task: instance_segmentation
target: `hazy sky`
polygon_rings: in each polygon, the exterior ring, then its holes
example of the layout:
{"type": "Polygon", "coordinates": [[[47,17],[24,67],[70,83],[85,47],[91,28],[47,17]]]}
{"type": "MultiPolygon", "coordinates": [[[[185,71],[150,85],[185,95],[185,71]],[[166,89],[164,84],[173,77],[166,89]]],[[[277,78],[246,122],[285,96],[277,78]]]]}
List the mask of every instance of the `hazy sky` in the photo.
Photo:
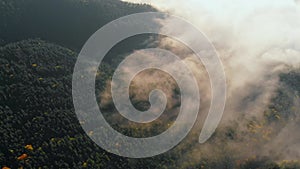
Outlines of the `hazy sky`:
{"type": "Polygon", "coordinates": [[[216,16],[223,17],[231,17],[235,18],[243,15],[251,13],[253,10],[257,10],[261,8],[272,8],[295,7],[296,0],[254,0],[248,1],[242,0],[244,1],[238,0],[208,0],[210,1],[204,0],[127,0],[125,1],[140,3],[145,3],[150,4],[161,9],[174,11],[178,14],[187,15],[193,16],[202,10],[205,10],[211,14],[216,16]]]}
{"type": "MultiPolygon", "coordinates": [[[[222,60],[225,67],[225,71],[228,81],[228,96],[236,97],[233,91],[240,91],[236,89],[245,89],[247,85],[253,85],[263,87],[269,79],[274,87],[278,73],[283,71],[288,67],[298,68],[300,64],[300,0],[206,0],[127,0],[131,2],[148,3],[160,9],[182,17],[193,24],[206,35],[216,48],[222,60]]],[[[196,37],[189,35],[187,31],[182,30],[182,36],[189,36],[191,39],[196,37]]],[[[175,28],[171,26],[171,29],[184,29],[179,27],[175,28]]],[[[164,25],[168,26],[168,21],[164,25]]]]}
{"type": "Polygon", "coordinates": [[[226,58],[226,55],[240,55],[234,59],[243,62],[238,64],[246,64],[252,62],[252,66],[247,69],[257,71],[257,67],[253,66],[254,62],[259,62],[263,65],[265,64],[261,62],[280,62],[294,66],[298,64],[300,60],[299,54],[300,48],[300,7],[299,0],[211,0],[127,0],[131,2],[147,3],[157,7],[162,10],[168,11],[173,14],[181,16],[198,27],[200,31],[207,35],[220,53],[222,58],[226,58]]]}

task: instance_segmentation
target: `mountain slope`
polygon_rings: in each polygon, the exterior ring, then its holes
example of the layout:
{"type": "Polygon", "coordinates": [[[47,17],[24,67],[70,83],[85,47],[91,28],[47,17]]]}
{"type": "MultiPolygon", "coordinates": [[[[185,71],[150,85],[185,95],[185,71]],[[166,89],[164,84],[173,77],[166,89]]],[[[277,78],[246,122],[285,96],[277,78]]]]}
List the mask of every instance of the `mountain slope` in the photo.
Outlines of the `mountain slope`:
{"type": "Polygon", "coordinates": [[[122,16],[134,13],[152,11],[156,11],[154,8],[148,5],[141,5],[124,2],[117,0],[0,0],[0,44],[3,44],[31,38],[39,38],[62,45],[75,50],[79,51],[87,39],[97,30],[107,23],[122,16]]]}
{"type": "MultiPolygon", "coordinates": [[[[167,153],[155,157],[144,159],[130,159],[121,157],[108,153],[93,143],[81,128],[74,111],[72,102],[71,85],[73,67],[76,60],[76,53],[66,48],[39,40],[28,40],[6,45],[0,48],[0,137],[0,167],[7,166],[13,168],[21,167],[26,168],[129,168],[140,168],[140,166],[145,166],[145,168],[175,168],[182,155],[188,147],[180,147],[167,153]]],[[[214,168],[226,165],[237,168],[250,169],[254,168],[267,169],[283,169],[289,167],[292,169],[296,169],[300,167],[297,163],[290,162],[279,165],[268,159],[248,159],[238,164],[231,156],[222,156],[218,154],[214,159],[201,158],[198,162],[185,162],[185,168],[199,168],[205,164],[205,168],[214,168]]],[[[297,93],[299,88],[300,73],[296,71],[292,71],[289,73],[281,75],[281,80],[286,86],[279,89],[270,106],[270,110],[276,109],[277,113],[271,112],[265,115],[270,124],[275,123],[278,125],[277,115],[288,119],[293,117],[293,114],[287,114],[289,109],[289,97],[282,99],[281,93],[288,89],[297,93]]],[[[223,131],[218,131],[212,141],[214,142],[221,138],[224,142],[236,141],[235,130],[231,131],[225,130],[223,131]]],[[[100,72],[105,72],[109,75],[100,76],[97,80],[98,86],[104,86],[112,70],[109,65],[103,64],[100,68],[100,72]]],[[[254,136],[260,137],[261,133],[257,132],[254,136]]],[[[284,127],[284,124],[278,126],[284,127]]]]}
{"type": "Polygon", "coordinates": [[[113,155],[109,155],[92,142],[83,132],[74,112],[72,101],[71,90],[72,70],[75,63],[76,55],[73,51],[56,45],[37,40],[28,40],[10,44],[0,48],[0,132],[1,138],[0,167],[7,166],[13,168],[22,167],[27,168],[80,168],[84,166],[95,168],[106,166],[111,166],[126,165],[126,162],[122,162],[122,158],[117,158],[113,155]],[[23,154],[29,155],[23,160],[17,160],[23,154]],[[32,145],[33,151],[25,148],[26,145],[32,145]]]}

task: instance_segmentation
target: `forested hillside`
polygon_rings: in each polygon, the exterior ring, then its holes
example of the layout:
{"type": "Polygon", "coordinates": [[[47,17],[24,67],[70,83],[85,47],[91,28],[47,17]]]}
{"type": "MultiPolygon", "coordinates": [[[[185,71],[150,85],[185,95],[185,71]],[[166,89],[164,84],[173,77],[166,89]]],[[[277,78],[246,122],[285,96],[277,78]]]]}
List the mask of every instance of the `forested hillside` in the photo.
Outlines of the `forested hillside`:
{"type": "MultiPolygon", "coordinates": [[[[171,151],[154,157],[142,159],[133,159],[121,157],[107,152],[95,144],[82,129],[74,111],[72,99],[72,74],[78,53],[88,37],[103,25],[121,16],[133,13],[157,10],[150,6],[127,3],[116,0],[0,0],[0,139],[0,168],[5,169],[31,169],[83,168],[96,169],[100,168],[111,169],[138,169],[142,168],[157,169],[179,168],[184,169],[300,169],[299,161],[275,159],[262,155],[245,157],[243,150],[252,151],[246,144],[256,141],[254,149],[261,149],[283,129],[287,126],[290,121],[298,122],[295,105],[295,98],[299,98],[300,86],[300,70],[291,70],[280,75],[279,79],[280,87],[276,90],[269,106],[262,113],[262,119],[251,119],[237,128],[234,121],[224,128],[219,128],[210,140],[208,147],[200,147],[199,153],[191,153],[196,150],[192,144],[198,144],[197,140],[188,141],[177,146],[171,151]],[[274,129],[273,133],[268,133],[269,129],[274,129]]],[[[104,63],[100,64],[96,80],[96,95],[107,89],[107,85],[117,64],[121,61],[125,54],[135,49],[146,47],[155,47],[157,40],[153,35],[145,35],[130,38],[114,47],[107,55],[104,63]],[[145,45],[144,41],[151,42],[145,45]]],[[[114,119],[112,126],[127,135],[145,137],[161,132],[168,124],[163,122],[154,124],[152,128],[138,128],[134,126],[123,127],[115,117],[110,119],[110,115],[115,112],[115,108],[111,105],[103,108],[105,115],[108,120],[114,119]]],[[[145,105],[141,104],[136,106],[140,108],[145,105]]],[[[270,151],[274,154],[283,153],[270,151]]],[[[199,138],[197,133],[195,139],[199,138]]],[[[100,103],[101,98],[97,98],[100,103]]]]}
{"type": "Polygon", "coordinates": [[[149,5],[141,5],[123,2],[118,0],[0,0],[0,43],[4,44],[7,43],[30,38],[38,38],[59,44],[78,51],[80,50],[82,46],[92,34],[102,26],[109,22],[122,16],[134,13],[152,11],[157,11],[149,5]]]}
{"type": "Polygon", "coordinates": [[[75,63],[76,55],[77,54],[68,49],[55,45],[36,40],[29,40],[11,44],[0,48],[0,54],[1,94],[0,103],[1,123],[0,121],[1,144],[0,163],[2,167],[5,165],[14,168],[23,166],[25,168],[73,168],[92,167],[97,168],[107,166],[123,165],[122,159],[110,155],[99,149],[82,131],[73,109],[71,93],[72,68],[75,63]],[[24,158],[18,159],[23,154],[24,158]]]}
{"type": "MultiPolygon", "coordinates": [[[[0,73],[1,77],[0,100],[0,114],[1,119],[0,132],[1,136],[0,145],[1,150],[0,155],[0,165],[15,168],[21,167],[26,168],[138,168],[145,166],[144,168],[171,168],[176,167],[182,153],[190,147],[186,146],[178,148],[174,151],[158,156],[146,159],[129,159],[120,157],[106,152],[93,143],[83,131],[77,119],[73,108],[71,91],[72,69],[75,63],[76,57],[76,53],[66,48],[39,40],[28,40],[6,45],[0,48],[0,73]]],[[[218,156],[214,160],[205,158],[202,159],[197,162],[185,162],[185,168],[208,168],[215,169],[216,167],[250,169],[298,169],[300,165],[295,162],[284,162],[279,165],[267,158],[259,158],[247,159],[238,163],[230,155],[218,156]]],[[[300,73],[294,71],[287,74],[281,74],[282,83],[289,87],[279,89],[277,97],[273,98],[273,103],[265,117],[269,121],[266,127],[279,120],[279,117],[289,119],[294,117],[290,108],[290,97],[281,95],[287,89],[292,91],[299,92],[300,73]]],[[[239,132],[232,128],[228,128],[224,130],[217,131],[215,138],[228,142],[239,139],[235,135],[239,132]]],[[[96,77],[98,86],[104,86],[112,71],[109,65],[103,64],[99,71],[108,73],[105,75],[96,77]]],[[[262,134],[259,131],[252,133],[259,121],[250,121],[248,128],[253,137],[257,137],[262,134]]],[[[130,128],[121,132],[138,132],[148,134],[149,131],[143,131],[130,128]]],[[[283,123],[280,127],[285,127],[283,123]]]]}
{"type": "MultiPolygon", "coordinates": [[[[0,47],[0,75],[1,79],[0,84],[0,133],[1,137],[0,144],[0,166],[3,167],[17,168],[21,167],[26,168],[133,168],[140,168],[139,167],[129,163],[127,159],[108,153],[95,144],[85,133],[81,128],[74,111],[72,99],[72,74],[77,55],[75,52],[66,48],[39,40],[26,40],[0,47]]],[[[106,81],[111,75],[112,70],[109,65],[103,63],[98,71],[107,73],[97,77],[97,86],[104,88],[106,81]]],[[[144,165],[151,166],[160,165],[147,161],[144,165]]],[[[123,130],[124,134],[129,130],[123,130]]]]}

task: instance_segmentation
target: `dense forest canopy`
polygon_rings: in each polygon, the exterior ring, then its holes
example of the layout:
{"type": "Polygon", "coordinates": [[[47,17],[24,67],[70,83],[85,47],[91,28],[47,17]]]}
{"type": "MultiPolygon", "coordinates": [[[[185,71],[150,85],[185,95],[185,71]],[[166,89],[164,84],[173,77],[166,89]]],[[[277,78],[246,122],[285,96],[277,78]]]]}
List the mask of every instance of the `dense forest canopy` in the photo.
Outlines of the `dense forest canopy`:
{"type": "MultiPolygon", "coordinates": [[[[1,136],[0,145],[1,150],[0,155],[0,165],[15,168],[21,167],[26,168],[138,168],[143,165],[145,168],[176,168],[177,164],[181,157],[181,153],[185,152],[188,146],[179,147],[175,151],[154,157],[145,159],[130,159],[121,157],[108,153],[100,148],[88,138],[82,129],[76,117],[72,103],[71,85],[72,77],[72,69],[76,60],[76,53],[66,48],[39,40],[28,40],[6,45],[0,48],[0,73],[1,77],[0,100],[0,114],[1,119],[0,132],[1,136]]],[[[226,154],[215,159],[204,158],[196,163],[187,161],[184,163],[183,168],[209,168],[213,169],[217,168],[266,169],[295,169],[300,167],[296,162],[283,162],[279,164],[266,158],[252,158],[237,162],[232,158],[230,154],[226,154]]],[[[278,90],[278,95],[273,99],[273,103],[270,107],[269,111],[265,113],[265,118],[270,121],[265,125],[271,125],[279,120],[277,117],[293,118],[292,109],[290,106],[290,97],[284,93],[288,90],[299,92],[298,82],[300,81],[300,74],[296,70],[289,73],[280,75],[282,82],[287,86],[278,90]]],[[[226,142],[240,139],[235,130],[234,125],[216,132],[215,138],[217,143],[217,137],[226,142]]],[[[100,67],[99,71],[108,73],[105,75],[97,77],[97,85],[104,86],[107,79],[111,76],[112,70],[108,64],[104,64],[100,67]]],[[[127,134],[134,133],[140,133],[149,134],[147,130],[143,131],[134,127],[121,131],[123,128],[119,128],[120,132],[127,134]]],[[[252,131],[248,133],[255,137],[260,136],[260,133],[252,133],[259,121],[249,121],[248,128],[252,131]]],[[[282,123],[280,127],[285,126],[282,123]]]]}
{"type": "MultiPolygon", "coordinates": [[[[243,130],[237,127],[235,121],[223,128],[219,128],[210,141],[212,155],[205,154],[194,160],[196,155],[187,151],[194,151],[189,143],[179,145],[169,152],[154,157],[142,159],[133,159],[121,157],[107,152],[95,144],[82,129],[74,111],[72,99],[72,74],[77,55],[85,41],[98,29],[105,24],[121,16],[139,12],[156,11],[156,9],[148,5],[135,4],[114,0],[0,0],[0,118],[0,165],[1,169],[30,168],[97,168],[120,169],[127,168],[138,169],[142,168],[157,169],[175,168],[188,169],[299,169],[300,165],[298,161],[289,160],[285,161],[271,159],[265,156],[256,156],[244,157],[233,147],[227,146],[250,142],[254,139],[258,142],[253,149],[260,149],[266,140],[279,133],[266,133],[269,129],[280,130],[297,116],[293,102],[299,96],[300,88],[300,70],[292,70],[280,74],[279,80],[280,86],[275,92],[271,103],[263,113],[263,119],[251,119],[243,126],[243,130]]],[[[129,51],[145,47],[156,47],[158,38],[153,35],[140,35],[121,42],[108,53],[107,58],[99,67],[96,81],[97,95],[107,89],[107,83],[110,79],[116,66],[129,51]],[[144,41],[152,43],[145,45],[144,41]]],[[[165,128],[168,124],[163,122],[154,123],[152,128],[139,128],[135,126],[124,128],[110,116],[115,111],[113,105],[103,108],[108,120],[113,123],[113,127],[127,135],[143,137],[151,135],[165,128]]],[[[135,106],[144,108],[145,104],[137,101],[135,106]]],[[[277,155],[281,152],[272,152],[277,155]]],[[[98,98],[100,103],[102,98],[98,98]]]]}
{"type": "Polygon", "coordinates": [[[1,19],[0,28],[0,36],[2,44],[16,41],[31,38],[39,38],[62,45],[75,50],[79,51],[88,38],[97,30],[102,26],[109,22],[122,16],[140,12],[156,11],[157,10],[148,5],[141,5],[124,2],[117,0],[0,0],[0,21],[1,19]]]}

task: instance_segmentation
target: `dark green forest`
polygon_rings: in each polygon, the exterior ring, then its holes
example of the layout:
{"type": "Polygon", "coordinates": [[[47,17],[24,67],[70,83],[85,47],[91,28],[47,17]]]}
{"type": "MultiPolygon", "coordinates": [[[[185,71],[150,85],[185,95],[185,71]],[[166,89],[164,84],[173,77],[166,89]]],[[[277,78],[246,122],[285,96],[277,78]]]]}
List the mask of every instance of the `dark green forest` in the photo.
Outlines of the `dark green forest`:
{"type": "Polygon", "coordinates": [[[149,5],[139,5],[130,3],[122,2],[118,0],[41,0],[0,0],[0,18],[1,22],[0,29],[0,39],[2,44],[30,38],[40,38],[47,41],[59,44],[74,50],[79,51],[83,45],[92,34],[102,26],[109,22],[122,16],[140,12],[157,11],[149,5]]]}
{"type": "MultiPolygon", "coordinates": [[[[175,150],[154,157],[143,159],[133,159],[121,157],[107,152],[95,144],[82,129],[74,111],[72,99],[72,74],[77,55],[83,45],[90,35],[105,24],[119,17],[138,12],[155,11],[158,10],[148,5],[127,3],[117,0],[0,0],[0,138],[0,168],[5,169],[18,169],[77,168],[134,169],[146,168],[153,169],[181,168],[186,169],[300,169],[299,161],[276,161],[263,156],[245,158],[233,156],[235,152],[218,155],[214,158],[202,157],[198,160],[182,161],[182,155],[189,149],[189,145],[178,146],[175,150]]],[[[261,128],[282,127],[286,126],[286,122],[296,116],[293,107],[293,97],[299,97],[300,87],[300,70],[292,70],[280,75],[281,86],[276,92],[271,104],[264,113],[264,123],[255,119],[249,121],[246,127],[248,131],[243,131],[242,135],[251,135],[255,137],[261,137],[261,133],[256,130],[256,126],[266,126],[261,128]]],[[[114,47],[106,57],[105,62],[101,64],[98,71],[103,72],[96,79],[97,92],[101,93],[106,87],[106,83],[111,77],[115,67],[122,59],[126,53],[136,49],[155,45],[156,38],[151,35],[144,35],[130,38],[114,47]],[[149,40],[154,43],[147,46],[144,42],[149,40]]],[[[211,140],[217,144],[220,140],[229,144],[234,141],[239,143],[240,136],[233,122],[231,126],[218,130],[211,140]]],[[[125,129],[120,127],[116,124],[115,128],[128,135],[136,132],[144,135],[151,135],[153,131],[163,129],[157,124],[150,130],[133,127],[125,129]]],[[[113,107],[107,107],[104,111],[109,114],[113,107]]]]}

